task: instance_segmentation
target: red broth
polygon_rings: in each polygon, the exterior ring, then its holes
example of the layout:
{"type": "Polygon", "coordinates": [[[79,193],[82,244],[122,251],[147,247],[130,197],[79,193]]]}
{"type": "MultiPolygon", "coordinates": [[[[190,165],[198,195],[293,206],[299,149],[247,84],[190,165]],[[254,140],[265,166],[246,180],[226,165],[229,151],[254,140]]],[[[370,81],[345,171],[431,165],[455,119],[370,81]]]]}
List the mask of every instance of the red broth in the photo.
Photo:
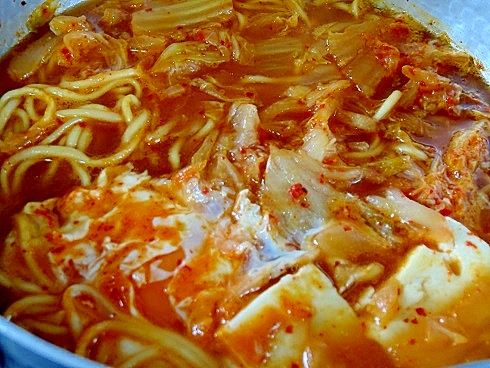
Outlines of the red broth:
{"type": "Polygon", "coordinates": [[[0,102],[1,219],[3,244],[0,254],[0,305],[6,317],[45,339],[87,357],[112,366],[166,364],[181,366],[439,367],[488,357],[489,249],[490,174],[489,155],[489,91],[471,57],[452,47],[446,38],[433,35],[407,15],[386,12],[365,1],[172,1],[112,0],[90,7],[75,16],[55,17],[2,61],[3,96],[0,102]],[[441,298],[430,280],[440,281],[441,298]],[[458,230],[467,235],[462,246],[458,230]]]}

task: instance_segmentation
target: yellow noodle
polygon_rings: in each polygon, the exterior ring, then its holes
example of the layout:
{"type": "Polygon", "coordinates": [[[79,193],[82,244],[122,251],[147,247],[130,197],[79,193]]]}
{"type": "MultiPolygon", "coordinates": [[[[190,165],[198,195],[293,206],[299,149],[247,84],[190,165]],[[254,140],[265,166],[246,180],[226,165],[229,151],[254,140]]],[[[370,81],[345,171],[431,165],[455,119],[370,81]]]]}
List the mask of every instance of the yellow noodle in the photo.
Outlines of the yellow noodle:
{"type": "Polygon", "coordinates": [[[90,158],[80,151],[72,147],[52,146],[34,146],[24,150],[6,160],[2,166],[0,174],[0,182],[2,190],[7,195],[20,189],[21,183],[24,175],[28,168],[37,162],[50,158],[56,157],[70,160],[71,159],[86,164],[90,162],[90,158]],[[11,186],[9,183],[11,172],[17,166],[17,170],[15,174],[11,186]]]}
{"type": "MultiPolygon", "coordinates": [[[[48,169],[43,172],[42,179],[43,183],[46,185],[48,184],[54,179],[57,172],[58,171],[60,162],[58,161],[51,161],[48,165],[48,169]]],[[[21,169],[22,164],[17,168],[16,173],[16,177],[14,177],[14,179],[12,183],[12,187],[15,192],[19,188],[21,184],[21,183],[17,181],[22,179],[24,174],[21,169]]]]}
{"type": "Polygon", "coordinates": [[[140,135],[144,129],[149,120],[150,114],[148,110],[143,110],[127,127],[121,139],[122,144],[127,144],[134,140],[136,136],[140,135]]]}
{"type": "Polygon", "coordinates": [[[99,339],[101,341],[97,341],[97,348],[94,355],[90,356],[90,359],[92,359],[98,362],[109,364],[110,363],[110,359],[113,354],[115,349],[113,348],[112,344],[102,342],[105,340],[99,339]]]}
{"type": "Polygon", "coordinates": [[[102,104],[92,103],[88,103],[80,106],[79,107],[79,108],[95,110],[110,111],[112,110],[108,107],[102,104]]]}
{"type": "Polygon", "coordinates": [[[69,335],[69,329],[65,326],[55,324],[30,318],[22,320],[22,326],[27,329],[31,331],[36,331],[44,333],[42,334],[57,335],[69,335]]]}
{"type": "Polygon", "coordinates": [[[123,363],[118,365],[121,368],[132,368],[140,366],[145,363],[156,359],[161,353],[157,347],[151,347],[153,348],[148,348],[134,355],[123,363]]]}
{"type": "MultiPolygon", "coordinates": [[[[111,93],[115,95],[118,99],[120,99],[126,96],[126,95],[133,94],[134,89],[133,86],[128,86],[122,85],[124,86],[117,87],[111,90],[111,93]]],[[[138,89],[138,91],[136,92],[140,97],[141,93],[137,93],[142,89],[138,89]]]]}
{"type": "Polygon", "coordinates": [[[18,176],[14,179],[15,185],[10,186],[9,182],[12,171],[20,164],[26,165],[20,173],[25,173],[27,167],[36,162],[46,159],[60,158],[70,160],[74,160],[81,164],[91,167],[105,167],[114,165],[119,163],[131,154],[138,145],[149,119],[150,115],[148,111],[144,109],[127,128],[122,136],[121,145],[118,151],[111,155],[103,158],[93,159],[88,156],[83,152],[72,147],[50,146],[39,145],[27,148],[12,156],[3,163],[0,172],[0,184],[2,189],[5,194],[9,194],[14,190],[18,190],[22,178],[18,176]]]}
{"type": "Polygon", "coordinates": [[[17,108],[14,112],[13,116],[14,115],[19,118],[17,123],[14,125],[13,129],[14,133],[20,133],[28,130],[31,121],[27,112],[24,110],[17,108]]]}
{"type": "Polygon", "coordinates": [[[86,187],[87,186],[91,184],[92,180],[91,176],[87,169],[86,168],[75,161],[70,161],[70,163],[73,169],[75,174],[77,174],[78,177],[81,185],[86,187]]]}
{"type": "Polygon", "coordinates": [[[27,160],[21,162],[17,167],[15,171],[15,174],[12,181],[11,187],[13,192],[18,192],[21,188],[23,180],[28,169],[32,166],[42,160],[37,160],[25,159],[27,160]]]}
{"type": "Polygon", "coordinates": [[[84,128],[86,129],[83,129],[80,135],[79,139],[77,143],[77,148],[82,151],[85,152],[89,146],[92,141],[93,137],[93,133],[90,129],[84,128]]]}
{"type": "Polygon", "coordinates": [[[88,156],[78,150],[69,147],[53,146],[46,146],[42,145],[40,146],[35,146],[27,148],[12,156],[4,162],[0,170],[0,184],[4,194],[8,195],[12,192],[12,188],[18,188],[21,178],[14,178],[15,184],[11,186],[9,182],[12,171],[20,164],[23,162],[31,161],[31,164],[42,160],[46,158],[55,157],[69,159],[73,159],[83,163],[89,162],[90,160],[88,156]]]}
{"type": "MultiPolygon", "coordinates": [[[[48,169],[43,172],[42,179],[43,183],[48,183],[53,180],[56,175],[59,168],[60,160],[52,160],[47,158],[43,158],[38,160],[27,160],[21,163],[17,166],[13,180],[9,190],[11,192],[17,192],[21,190],[21,186],[24,178],[28,169],[32,166],[41,161],[49,161],[48,169]]],[[[91,181],[91,177],[87,169],[82,166],[75,161],[68,161],[72,167],[75,173],[78,177],[82,186],[86,186],[90,185],[91,181]]]]}
{"type": "Polygon", "coordinates": [[[138,107],[142,104],[141,103],[139,99],[134,95],[127,95],[118,101],[121,105],[120,107],[124,121],[128,124],[134,119],[134,117],[132,109],[133,106],[138,107]]]}
{"type": "MultiPolygon", "coordinates": [[[[66,317],[66,312],[62,309],[60,309],[56,311],[43,316],[43,320],[49,322],[56,324],[60,324],[65,323],[66,317]]],[[[61,307],[61,304],[59,304],[59,307],[61,307]]]]}
{"type": "MultiPolygon", "coordinates": [[[[121,315],[122,313],[104,296],[96,289],[91,286],[84,284],[75,284],[68,287],[63,294],[62,299],[62,305],[68,316],[68,323],[73,334],[77,339],[81,334],[85,327],[81,313],[81,310],[85,310],[88,314],[87,310],[90,306],[94,309],[89,313],[92,314],[97,313],[105,318],[109,318],[121,315]],[[77,302],[77,298],[83,295],[90,296],[95,303],[96,304],[80,304],[77,302]]],[[[99,320],[98,316],[94,316],[95,320],[99,320]]]]}
{"type": "Polygon", "coordinates": [[[41,286],[31,282],[22,279],[17,277],[12,277],[6,274],[4,271],[0,270],[0,285],[1,285],[15,292],[28,293],[40,293],[43,291],[41,286]]]}
{"type": "Polygon", "coordinates": [[[106,111],[98,109],[80,108],[74,108],[72,109],[60,110],[56,112],[56,115],[61,118],[88,118],[100,121],[109,122],[115,123],[123,121],[121,115],[111,111],[106,111]]]}
{"type": "Polygon", "coordinates": [[[54,142],[58,139],[67,131],[75,125],[80,123],[83,122],[83,119],[76,117],[78,118],[73,118],[69,120],[60,126],[53,132],[47,137],[43,139],[40,143],[42,145],[46,145],[50,144],[54,142]]]}
{"type": "Polygon", "coordinates": [[[5,128],[8,121],[14,112],[18,107],[20,103],[20,99],[18,98],[13,98],[2,104],[3,97],[0,101],[0,134],[3,134],[5,128]]]}
{"type": "Polygon", "coordinates": [[[134,94],[138,96],[141,95],[141,87],[139,83],[135,80],[131,79],[118,79],[105,84],[98,86],[99,88],[90,93],[81,93],[72,91],[68,89],[55,86],[48,86],[44,85],[43,88],[45,91],[60,98],[65,100],[76,101],[80,102],[87,101],[95,100],[101,97],[110,91],[114,88],[123,85],[131,85],[134,90],[134,94]]]}
{"type": "Polygon", "coordinates": [[[31,232],[36,231],[31,226],[28,215],[20,213],[15,216],[15,222],[17,229],[19,241],[18,241],[17,245],[20,249],[20,254],[23,256],[31,275],[36,279],[36,283],[42,286],[48,290],[55,290],[57,285],[54,284],[52,280],[48,277],[40,266],[35,258],[35,252],[32,252],[30,248],[36,246],[35,242],[40,240],[34,239],[31,232]]]}
{"type": "MultiPolygon", "coordinates": [[[[151,347],[143,342],[137,341],[129,337],[122,336],[120,337],[113,340],[115,341],[102,341],[97,347],[98,351],[102,345],[111,346],[111,345],[124,354],[124,355],[118,358],[122,361],[140,353],[144,350],[147,350],[151,347]]],[[[117,364],[119,365],[119,361],[117,364]]]]}
{"type": "Polygon", "coordinates": [[[119,80],[121,79],[134,78],[139,76],[139,72],[134,68],[129,68],[123,70],[113,71],[105,73],[100,73],[94,76],[87,78],[83,80],[74,81],[62,80],[59,84],[60,87],[63,88],[75,90],[84,89],[92,89],[104,83],[107,83],[119,80]]]}
{"type": "Polygon", "coordinates": [[[145,141],[148,142],[154,143],[158,143],[164,140],[164,139],[177,124],[178,123],[174,120],[170,121],[165,124],[160,126],[156,129],[148,134],[145,138],[145,141]]]}
{"type": "Polygon", "coordinates": [[[215,125],[214,121],[210,119],[208,119],[205,124],[201,127],[199,131],[193,135],[193,138],[198,139],[200,139],[204,137],[213,129],[214,129],[215,125]]]}
{"type": "Polygon", "coordinates": [[[45,103],[46,105],[43,116],[36,122],[36,125],[41,126],[51,123],[55,115],[56,109],[56,104],[54,98],[44,91],[36,87],[30,86],[20,88],[10,91],[4,94],[0,100],[0,134],[5,128],[5,126],[14,110],[14,104],[16,108],[20,102],[19,98],[21,97],[28,96],[35,97],[45,103]],[[7,111],[3,111],[4,107],[7,111]]]}
{"type": "Polygon", "coordinates": [[[4,314],[5,318],[13,319],[21,315],[26,314],[39,314],[51,312],[59,307],[60,298],[56,295],[46,294],[38,294],[34,295],[30,295],[20,299],[11,304],[7,309],[4,314]]]}
{"type": "MultiPolygon", "coordinates": [[[[139,143],[139,139],[132,139],[121,149],[117,152],[107,157],[98,159],[90,159],[86,161],[88,166],[97,167],[106,167],[115,165],[122,162],[125,159],[134,151],[139,143]]],[[[137,131],[134,138],[136,138],[137,135],[142,133],[141,131],[137,131]]],[[[143,121],[146,123],[146,120],[143,121]]]]}
{"type": "Polygon", "coordinates": [[[70,131],[67,136],[65,145],[69,147],[71,147],[76,148],[82,131],[82,129],[79,125],[75,125],[70,131]]]}
{"type": "Polygon", "coordinates": [[[115,319],[103,321],[93,325],[85,330],[77,342],[76,353],[83,356],[89,356],[89,351],[92,344],[100,336],[109,331],[119,333],[127,337],[131,337],[135,339],[157,345],[169,355],[179,357],[184,360],[192,367],[217,367],[217,363],[196,345],[180,335],[172,331],[164,329],[140,321],[135,318],[133,319],[126,319],[123,321],[115,319]]]}
{"type": "Polygon", "coordinates": [[[40,240],[34,239],[30,239],[30,241],[26,241],[20,242],[21,252],[28,267],[30,271],[30,274],[36,278],[38,284],[42,285],[49,290],[53,290],[53,287],[56,288],[57,284],[47,275],[43,269],[39,264],[35,256],[36,252],[31,251],[30,248],[36,245],[32,243],[40,240]]]}
{"type": "MultiPolygon", "coordinates": [[[[85,284],[75,284],[68,287],[65,291],[63,297],[63,304],[66,309],[68,305],[72,305],[75,298],[84,294],[90,294],[91,297],[106,310],[107,315],[116,315],[121,313],[106,297],[95,288],[89,285],[85,284]]],[[[97,310],[101,310],[98,307],[97,310]]]]}
{"type": "Polygon", "coordinates": [[[25,99],[23,106],[25,110],[28,114],[31,120],[36,121],[40,119],[41,117],[38,113],[36,109],[35,98],[32,97],[34,96],[26,96],[25,99]]]}
{"type": "MultiPolygon", "coordinates": [[[[363,23],[347,19],[347,13],[337,19],[341,24],[329,24],[316,39],[307,33],[310,20],[303,7],[315,2],[333,3],[357,17],[362,10],[361,0],[154,0],[151,10],[140,0],[130,0],[123,12],[105,6],[104,21],[133,18],[120,44],[129,47],[135,68],[103,73],[81,80],[62,79],[57,87],[42,84],[19,90],[0,100],[0,138],[38,126],[25,134],[26,144],[10,151],[0,170],[0,185],[4,195],[25,189],[26,175],[47,167],[40,176],[47,188],[49,182],[71,184],[70,181],[79,179],[83,187],[90,185],[98,169],[124,162],[139,147],[134,165],[137,171],[148,169],[149,173],[167,172],[169,163],[175,171],[191,156],[191,167],[173,182],[174,172],[144,184],[142,190],[150,186],[163,196],[156,199],[173,210],[162,212],[153,206],[145,206],[148,219],[134,222],[132,216],[115,225],[118,231],[107,230],[111,224],[99,222],[97,214],[112,206],[111,215],[119,211],[124,218],[135,202],[107,193],[114,178],[123,168],[104,171],[97,181],[104,185],[101,196],[110,201],[93,206],[87,195],[47,200],[44,204],[28,204],[23,214],[16,217],[16,228],[7,239],[7,247],[0,253],[4,266],[8,261],[19,261],[10,268],[12,275],[20,275],[32,281],[27,281],[0,271],[0,284],[20,294],[21,299],[10,306],[11,317],[17,318],[20,325],[46,333],[78,339],[76,353],[124,367],[153,366],[215,366],[218,364],[179,329],[179,334],[159,327],[142,317],[158,318],[158,310],[170,308],[174,310],[160,322],[165,323],[177,313],[185,327],[204,327],[202,331],[187,331],[187,333],[204,333],[195,340],[204,346],[224,354],[223,360],[232,366],[233,341],[221,341],[221,325],[247,305],[236,302],[221,286],[237,287],[245,293],[240,277],[251,265],[242,245],[227,269],[238,269],[231,277],[223,270],[219,253],[194,252],[193,239],[182,239],[185,258],[179,252],[168,259],[160,258],[158,249],[149,249],[148,254],[137,254],[142,248],[125,247],[127,243],[121,236],[152,238],[144,234],[151,227],[147,221],[158,215],[158,237],[169,237],[174,242],[181,237],[176,233],[170,223],[176,221],[175,231],[186,232],[180,225],[180,214],[186,216],[187,200],[176,210],[181,193],[186,193],[188,179],[203,185],[203,193],[212,190],[209,205],[223,207],[224,217],[219,217],[224,233],[208,227],[207,206],[205,212],[194,213],[196,220],[189,219],[196,228],[201,220],[206,234],[205,246],[225,238],[230,249],[255,234],[246,234],[234,221],[230,229],[228,222],[235,191],[247,188],[246,183],[253,183],[253,192],[243,208],[257,219],[252,219],[255,224],[263,214],[260,207],[277,201],[290,205],[290,178],[310,185],[308,198],[326,198],[334,207],[326,209],[336,215],[345,205],[355,204],[357,194],[345,199],[337,189],[350,187],[352,183],[376,181],[375,174],[392,175],[398,167],[385,169],[392,161],[403,160],[417,168],[422,181],[425,168],[436,161],[419,146],[387,128],[395,138],[375,134],[372,140],[363,141],[365,134],[375,132],[382,124],[370,123],[374,120],[389,119],[401,96],[397,90],[371,111],[375,100],[362,96],[361,87],[353,94],[358,79],[337,80],[342,77],[339,67],[344,64],[343,52],[336,52],[330,43],[343,31],[346,34],[363,23]],[[226,113],[230,109],[230,102],[245,101],[258,106],[263,124],[252,132],[258,143],[241,155],[226,113]],[[271,165],[291,166],[280,154],[269,155],[275,145],[274,141],[285,150],[291,150],[297,167],[301,171],[303,163],[311,166],[315,178],[289,172],[280,195],[286,196],[274,198],[274,183],[263,182],[264,171],[269,174],[271,165]],[[324,127],[324,136],[319,136],[317,146],[323,146],[318,154],[309,155],[324,163],[303,159],[299,150],[304,150],[310,135],[303,136],[311,127],[324,127]],[[148,282],[160,279],[161,272],[178,259],[175,279],[169,283],[143,284],[136,290],[132,285],[143,274],[148,282]],[[150,70],[159,53],[176,51],[163,63],[168,75],[142,74],[150,70]],[[143,305],[148,299],[165,291],[172,305],[160,308],[155,304],[143,305]],[[94,219],[78,218],[69,210],[86,202],[94,219]],[[82,257],[102,257],[110,266],[105,270],[93,264],[87,266],[82,257]],[[53,245],[62,247],[71,253],[62,259],[45,255],[53,245]],[[86,225],[98,233],[76,240],[78,245],[73,248],[65,241],[78,237],[86,225]],[[102,288],[79,283],[68,287],[63,278],[86,278],[102,288]],[[44,225],[52,217],[43,214],[43,210],[29,213],[42,206],[60,217],[60,223],[44,225]],[[120,283],[117,262],[125,257],[130,264],[122,270],[126,282],[120,283]],[[211,273],[219,288],[205,288],[209,280],[198,272],[211,273]],[[133,34],[155,31],[172,34],[152,34],[146,40],[133,38],[133,34]],[[171,73],[182,65],[192,71],[183,78],[171,73]],[[355,118],[351,122],[345,108],[351,108],[370,122],[355,118]],[[130,222],[135,231],[119,235],[119,228],[130,222]],[[112,293],[124,292],[124,306],[116,302],[112,293]],[[219,21],[228,20],[232,34],[219,28],[219,21]],[[188,32],[185,26],[213,20],[188,32]],[[346,149],[358,148],[357,152],[336,152],[345,143],[346,149]],[[412,159],[433,159],[420,167],[412,159]],[[169,147],[166,159],[169,160],[159,167],[159,160],[169,147]],[[87,238],[96,249],[85,248],[83,243],[87,238]],[[182,284],[190,284],[192,290],[177,290],[182,284]],[[358,137],[342,132],[363,130],[358,137]],[[273,75],[264,66],[278,67],[273,75]],[[356,162],[341,162],[343,158],[360,159],[356,162]],[[275,84],[269,88],[247,84],[275,84]],[[151,145],[151,153],[142,150],[146,144],[151,145]],[[217,64],[225,60],[231,62],[219,68],[217,64]],[[155,116],[146,108],[156,106],[155,116]],[[202,62],[209,62],[204,70],[199,69],[202,62]],[[234,33],[241,28],[246,29],[243,35],[234,33]],[[142,11],[129,9],[137,4],[142,11]],[[57,177],[68,173],[68,180],[57,177]],[[245,73],[251,74],[235,83],[245,73]],[[52,235],[55,244],[48,244],[52,235]],[[128,270],[137,267],[134,275],[128,270]],[[254,40],[269,40],[254,44],[254,40]],[[197,263],[207,267],[192,267],[197,263]],[[236,6],[243,14],[233,11],[236,6]],[[46,227],[49,236],[42,234],[46,227]],[[119,201],[116,208],[111,201],[119,201]]],[[[45,73],[46,81],[60,78],[51,72],[68,70],[67,75],[90,75],[101,68],[125,65],[124,55],[109,38],[94,32],[77,32],[74,22],[64,40],[71,43],[63,46],[75,52],[72,59],[63,58],[64,50],[57,49],[52,60],[58,59],[59,65],[50,60],[51,71],[42,66],[35,78],[45,73]],[[75,49],[82,36],[97,43],[85,44],[82,40],[80,52],[75,49]]],[[[297,241],[307,229],[278,229],[284,223],[272,213],[267,235],[284,250],[292,250],[277,262],[287,262],[280,272],[295,273],[296,267],[287,266],[299,251],[295,247],[281,247],[285,241],[297,241]],[[284,230],[291,239],[283,239],[280,233],[284,230]]],[[[258,262],[259,278],[253,282],[250,290],[265,290],[269,275],[266,262],[258,262]]],[[[283,358],[281,349],[275,349],[273,338],[263,352],[268,364],[283,358]]],[[[375,210],[362,208],[365,198],[345,214],[350,221],[375,210]]],[[[313,218],[311,224],[329,220],[313,206],[303,208],[306,215],[313,218]]],[[[373,33],[363,33],[362,44],[383,36],[383,27],[373,33]]],[[[392,235],[388,227],[376,229],[391,236],[387,241],[391,243],[404,229],[392,235]]],[[[315,21],[321,21],[323,10],[312,16],[315,21]]],[[[103,220],[120,222],[118,218],[104,216],[103,220]]],[[[311,358],[322,360],[329,352],[311,358]]],[[[260,249],[250,256],[263,256],[260,249]]],[[[258,337],[265,344],[270,336],[258,337]]],[[[341,12],[334,9],[331,18],[341,12]]],[[[296,244],[300,248],[309,242],[296,244]]]]}

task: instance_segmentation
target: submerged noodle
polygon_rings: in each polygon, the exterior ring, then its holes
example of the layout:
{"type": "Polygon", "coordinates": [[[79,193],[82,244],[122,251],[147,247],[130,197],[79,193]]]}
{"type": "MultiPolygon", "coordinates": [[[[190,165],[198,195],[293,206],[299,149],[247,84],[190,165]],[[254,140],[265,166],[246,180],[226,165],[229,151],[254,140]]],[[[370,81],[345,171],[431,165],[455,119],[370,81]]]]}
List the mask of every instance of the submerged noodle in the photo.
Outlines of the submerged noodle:
{"type": "Polygon", "coordinates": [[[3,61],[12,87],[0,99],[0,219],[11,224],[0,233],[0,303],[4,317],[49,341],[92,360],[116,367],[283,367],[436,367],[489,358],[490,280],[490,188],[490,92],[467,57],[450,47],[446,39],[432,34],[404,14],[392,14],[365,0],[298,0],[184,0],[110,0],[88,9],[83,16],[55,16],[38,41],[3,61]],[[34,47],[42,59],[30,64],[28,52],[34,47]]]}
{"type": "Polygon", "coordinates": [[[7,110],[4,118],[3,129],[8,139],[9,105],[13,98],[29,100],[30,95],[42,96],[48,106],[43,117],[22,132],[13,133],[18,135],[30,130],[37,129],[45,125],[44,130],[47,136],[37,142],[28,142],[40,144],[25,149],[9,157],[1,167],[0,180],[2,191],[7,195],[20,190],[23,177],[31,166],[38,162],[49,160],[68,160],[83,185],[88,185],[91,181],[87,169],[95,167],[107,167],[120,162],[129,156],[137,146],[143,137],[143,133],[150,120],[150,113],[144,109],[140,109],[141,87],[133,70],[128,70],[115,73],[111,72],[72,83],[65,81],[60,84],[64,87],[55,87],[47,85],[37,85],[33,87],[24,87],[20,89],[12,96],[8,94],[4,95],[1,101],[7,110]],[[92,121],[115,124],[124,122],[126,127],[122,135],[119,147],[115,152],[105,158],[87,156],[86,151],[90,143],[90,138],[93,134],[90,127],[92,121]],[[102,97],[111,91],[115,91],[117,101],[113,109],[104,105],[90,104],[83,104],[102,97]],[[132,86],[133,93],[118,94],[118,88],[124,86],[132,86]],[[63,123],[53,131],[48,131],[53,129],[52,125],[47,126],[47,122],[57,120],[63,123]],[[88,93],[81,93],[80,89],[85,89],[88,93]],[[72,105],[69,109],[65,108],[67,103],[72,105]],[[134,110],[138,111],[138,116],[134,116],[134,110]]]}

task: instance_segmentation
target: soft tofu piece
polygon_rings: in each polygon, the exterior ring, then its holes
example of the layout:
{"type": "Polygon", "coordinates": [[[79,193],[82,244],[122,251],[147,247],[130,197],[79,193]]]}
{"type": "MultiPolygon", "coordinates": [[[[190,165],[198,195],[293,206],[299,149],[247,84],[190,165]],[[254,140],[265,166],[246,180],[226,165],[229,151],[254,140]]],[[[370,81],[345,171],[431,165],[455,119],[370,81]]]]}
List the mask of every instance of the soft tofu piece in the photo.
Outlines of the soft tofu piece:
{"type": "Polygon", "coordinates": [[[245,367],[259,366],[268,367],[323,367],[343,365],[341,361],[348,361],[350,366],[360,367],[365,366],[377,366],[390,367],[391,363],[378,345],[364,337],[361,324],[352,308],[338,293],[329,279],[315,265],[305,265],[296,274],[283,276],[280,281],[262,293],[232,319],[218,330],[217,336],[229,349],[245,367]]]}
{"type": "Polygon", "coordinates": [[[490,246],[453,219],[447,218],[447,224],[454,236],[454,241],[439,244],[437,249],[430,249],[424,245],[417,246],[409,254],[397,272],[375,291],[371,289],[366,292],[359,302],[359,313],[367,312],[366,323],[369,335],[392,353],[401,366],[433,367],[430,357],[438,356],[444,364],[453,364],[457,362],[457,356],[467,356],[469,360],[483,358],[472,353],[476,346],[490,345],[490,333],[487,328],[490,324],[490,246]]]}

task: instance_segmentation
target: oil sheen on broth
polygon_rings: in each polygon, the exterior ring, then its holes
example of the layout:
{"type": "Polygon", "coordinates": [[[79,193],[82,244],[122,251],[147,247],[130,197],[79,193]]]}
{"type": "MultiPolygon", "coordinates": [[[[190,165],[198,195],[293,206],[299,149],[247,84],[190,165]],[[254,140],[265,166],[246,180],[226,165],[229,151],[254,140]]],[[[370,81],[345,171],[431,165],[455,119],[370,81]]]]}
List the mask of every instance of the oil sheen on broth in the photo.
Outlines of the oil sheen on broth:
{"type": "Polygon", "coordinates": [[[441,367],[490,357],[490,286],[490,227],[489,92],[472,57],[452,47],[447,38],[433,35],[405,14],[393,14],[365,1],[295,0],[242,1],[222,0],[106,0],[74,13],[38,21],[46,24],[3,60],[0,107],[1,221],[0,280],[2,313],[6,318],[49,341],[88,358],[111,366],[338,367],[441,367]]]}

